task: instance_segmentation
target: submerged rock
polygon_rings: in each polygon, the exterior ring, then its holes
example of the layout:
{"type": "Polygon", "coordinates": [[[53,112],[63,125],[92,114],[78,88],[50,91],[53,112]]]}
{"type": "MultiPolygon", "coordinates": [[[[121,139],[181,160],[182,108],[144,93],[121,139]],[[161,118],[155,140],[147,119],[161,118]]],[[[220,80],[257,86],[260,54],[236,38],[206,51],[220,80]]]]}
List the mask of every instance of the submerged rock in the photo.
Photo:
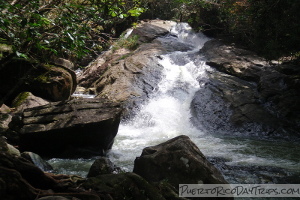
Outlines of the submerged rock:
{"type": "Polygon", "coordinates": [[[222,175],[205,157],[194,143],[193,143],[188,136],[179,136],[168,141],[155,146],[145,148],[142,153],[141,156],[136,158],[133,172],[138,174],[148,181],[153,182],[167,181],[169,183],[178,190],[179,184],[228,184],[222,175]]]}
{"type": "Polygon", "coordinates": [[[89,157],[95,155],[102,155],[111,148],[116,134],[117,134],[119,124],[122,110],[118,104],[110,102],[106,100],[97,98],[98,99],[74,99],[69,101],[49,104],[44,106],[31,108],[24,111],[22,121],[23,125],[19,131],[21,135],[20,140],[20,148],[24,151],[31,151],[39,154],[43,156],[60,157],[89,157]]]}

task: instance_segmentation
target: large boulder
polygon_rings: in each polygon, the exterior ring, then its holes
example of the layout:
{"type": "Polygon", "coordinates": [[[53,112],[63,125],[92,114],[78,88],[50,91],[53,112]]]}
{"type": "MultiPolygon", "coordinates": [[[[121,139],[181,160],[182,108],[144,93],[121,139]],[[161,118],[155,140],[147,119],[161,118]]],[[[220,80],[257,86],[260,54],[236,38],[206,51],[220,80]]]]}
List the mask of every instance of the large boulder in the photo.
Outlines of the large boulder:
{"type": "Polygon", "coordinates": [[[42,156],[45,155],[53,157],[88,157],[94,155],[102,155],[111,148],[116,134],[117,134],[119,124],[122,110],[118,104],[110,102],[106,100],[97,98],[98,99],[75,99],[68,101],[56,103],[53,103],[43,106],[26,109],[23,114],[22,122],[24,126],[21,126],[19,131],[21,135],[20,142],[20,147],[22,151],[31,151],[37,153],[42,156]]]}
{"type": "Polygon", "coordinates": [[[12,59],[3,63],[0,72],[0,103],[6,103],[10,105],[12,100],[20,93],[26,91],[32,92],[36,96],[52,101],[59,101],[68,99],[75,90],[77,85],[76,76],[75,72],[65,67],[53,64],[54,65],[36,63],[23,59],[12,59]]]}
{"type": "Polygon", "coordinates": [[[159,81],[162,68],[158,62],[158,56],[166,52],[166,49],[157,38],[165,35],[169,33],[171,27],[174,23],[157,20],[140,24],[138,27],[134,29],[128,37],[138,36],[138,41],[136,41],[139,45],[136,50],[129,50],[121,46],[116,49],[113,48],[101,55],[85,69],[83,73],[78,78],[79,85],[88,88],[96,88],[99,97],[104,97],[116,102],[118,102],[126,107],[129,115],[132,111],[132,109],[136,107],[138,101],[141,101],[149,95],[157,85],[159,81]]]}
{"type": "Polygon", "coordinates": [[[148,181],[153,182],[167,181],[174,187],[178,189],[179,184],[228,184],[218,169],[213,166],[205,157],[194,143],[190,139],[188,136],[179,136],[170,140],[155,146],[148,147],[144,149],[140,157],[137,157],[134,164],[134,168],[133,172],[138,174],[148,181]]]}
{"type": "Polygon", "coordinates": [[[286,133],[299,134],[300,116],[299,98],[300,94],[299,85],[299,64],[281,64],[269,62],[258,56],[253,52],[242,49],[233,44],[225,44],[218,40],[211,40],[206,43],[200,52],[206,59],[206,63],[216,69],[209,72],[207,78],[199,80],[202,84],[204,81],[203,87],[196,94],[192,103],[192,108],[194,116],[193,120],[196,125],[203,130],[208,129],[214,132],[235,132],[233,131],[254,134],[261,133],[265,134],[282,135],[286,133]]]}
{"type": "Polygon", "coordinates": [[[204,55],[207,60],[207,64],[218,69],[218,70],[226,73],[232,75],[236,76],[245,80],[254,81],[259,81],[261,74],[265,67],[269,66],[265,59],[258,56],[254,53],[245,49],[237,48],[233,45],[229,45],[225,44],[218,40],[209,40],[200,51],[204,55]]]}
{"type": "Polygon", "coordinates": [[[206,82],[195,95],[191,104],[191,108],[193,116],[192,120],[195,126],[206,132],[216,133],[217,134],[221,133],[225,134],[244,133],[255,135],[259,132],[271,133],[275,131],[280,132],[281,130],[280,126],[284,123],[275,116],[270,113],[263,105],[257,90],[256,84],[250,83],[234,76],[216,71],[214,71],[209,74],[208,79],[204,80],[206,82]]]}

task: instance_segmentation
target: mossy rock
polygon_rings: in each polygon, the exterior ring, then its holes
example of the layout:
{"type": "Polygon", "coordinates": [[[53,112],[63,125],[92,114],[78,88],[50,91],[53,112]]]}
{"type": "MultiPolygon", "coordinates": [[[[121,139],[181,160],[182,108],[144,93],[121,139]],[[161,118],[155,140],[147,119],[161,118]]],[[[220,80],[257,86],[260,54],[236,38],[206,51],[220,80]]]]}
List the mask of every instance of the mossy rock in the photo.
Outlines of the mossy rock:
{"type": "Polygon", "coordinates": [[[75,91],[77,84],[76,76],[75,72],[65,67],[47,64],[43,64],[24,59],[17,58],[13,58],[3,64],[0,70],[0,97],[2,101],[6,104],[10,106],[13,100],[20,93],[26,91],[30,92],[34,95],[50,101],[58,101],[65,100],[69,99],[70,95],[75,91]]]}
{"type": "Polygon", "coordinates": [[[17,107],[21,105],[24,100],[26,100],[26,99],[30,94],[30,92],[23,92],[19,94],[13,102],[12,105],[13,107],[17,107]]]}

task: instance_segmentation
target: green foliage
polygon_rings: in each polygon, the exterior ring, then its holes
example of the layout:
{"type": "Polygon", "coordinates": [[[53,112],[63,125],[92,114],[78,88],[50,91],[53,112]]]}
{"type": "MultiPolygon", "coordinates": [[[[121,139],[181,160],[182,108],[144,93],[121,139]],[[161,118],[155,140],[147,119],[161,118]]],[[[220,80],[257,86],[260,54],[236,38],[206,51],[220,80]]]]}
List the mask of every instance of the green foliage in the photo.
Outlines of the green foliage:
{"type": "Polygon", "coordinates": [[[300,1],[296,0],[290,0],[286,1],[282,0],[267,0],[263,1],[251,0],[226,0],[220,1],[221,18],[227,25],[227,32],[234,35],[236,39],[242,41],[243,43],[264,55],[270,58],[277,58],[281,56],[285,56],[296,53],[300,50],[300,23],[299,25],[300,17],[300,1]]]}
{"type": "Polygon", "coordinates": [[[31,57],[45,60],[53,55],[64,57],[74,60],[79,59],[88,53],[94,52],[98,52],[107,47],[109,39],[113,36],[115,26],[130,18],[139,16],[144,10],[140,5],[140,0],[130,0],[132,1],[118,0],[111,1],[105,0],[23,0],[25,1],[1,1],[0,6],[0,41],[14,47],[14,51],[20,57],[31,57]]]}
{"type": "Polygon", "coordinates": [[[132,51],[136,49],[139,45],[138,41],[139,37],[138,35],[134,35],[126,38],[123,36],[122,35],[113,46],[113,51],[116,51],[117,49],[124,48],[132,51]]]}
{"type": "Polygon", "coordinates": [[[170,19],[179,21],[192,22],[194,19],[194,15],[199,13],[199,10],[204,7],[211,6],[204,0],[167,0],[163,1],[159,0],[144,0],[145,6],[149,9],[146,13],[148,18],[158,18],[162,19],[171,20],[170,19]]]}
{"type": "Polygon", "coordinates": [[[27,97],[31,94],[28,92],[23,92],[19,94],[15,99],[12,104],[13,107],[17,107],[21,105],[23,101],[27,99],[27,97]]]}

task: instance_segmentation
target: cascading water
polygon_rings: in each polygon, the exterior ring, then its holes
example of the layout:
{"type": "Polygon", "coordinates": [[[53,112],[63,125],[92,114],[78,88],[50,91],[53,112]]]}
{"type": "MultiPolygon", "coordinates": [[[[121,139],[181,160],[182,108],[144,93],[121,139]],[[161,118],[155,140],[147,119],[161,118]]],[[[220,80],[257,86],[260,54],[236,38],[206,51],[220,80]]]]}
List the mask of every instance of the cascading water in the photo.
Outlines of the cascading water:
{"type": "Polygon", "coordinates": [[[233,183],[259,183],[268,182],[268,177],[275,176],[281,178],[285,176],[289,176],[289,171],[293,172],[292,174],[300,172],[299,159],[298,153],[300,149],[296,143],[280,141],[275,141],[280,143],[279,147],[273,141],[256,139],[244,137],[238,138],[231,136],[218,136],[196,128],[192,124],[190,120],[191,116],[190,106],[195,93],[203,86],[199,80],[207,80],[207,72],[214,70],[205,64],[205,59],[198,52],[209,39],[202,34],[193,32],[187,24],[181,23],[174,27],[171,31],[170,37],[160,38],[161,43],[170,43],[171,40],[178,40],[182,44],[186,45],[184,49],[190,49],[187,51],[176,51],[160,57],[160,63],[163,67],[163,77],[157,88],[153,93],[149,100],[142,106],[134,118],[121,124],[112,150],[109,155],[111,160],[117,165],[128,171],[132,170],[134,159],[141,154],[143,148],[153,145],[156,145],[179,135],[188,135],[197,145],[204,154],[213,162],[218,162],[218,166],[229,181],[233,183]],[[289,156],[285,154],[279,153],[289,151],[293,149],[289,156]],[[281,170],[284,165],[285,170],[281,170]],[[278,147],[282,149],[277,151],[278,147]]]}
{"type": "MultiPolygon", "coordinates": [[[[190,106],[195,93],[204,86],[206,80],[208,80],[207,73],[213,70],[205,64],[205,59],[198,51],[209,38],[199,33],[194,33],[188,25],[184,23],[180,23],[171,30],[171,34],[167,37],[159,38],[162,44],[173,44],[177,45],[177,49],[184,49],[184,51],[176,51],[159,57],[159,62],[163,67],[163,76],[161,81],[151,95],[147,102],[141,105],[140,109],[133,119],[121,123],[112,149],[109,153],[109,157],[114,164],[126,171],[132,171],[134,159],[141,154],[143,148],[153,145],[156,145],[179,135],[188,135],[199,148],[222,172],[230,183],[265,183],[285,180],[289,183],[299,181],[300,167],[300,157],[299,153],[300,148],[297,142],[258,138],[254,137],[241,136],[219,135],[195,128],[191,122],[191,116],[190,106]]],[[[93,159],[88,160],[68,161],[69,165],[74,167],[70,171],[70,167],[61,166],[62,160],[57,159],[53,159],[49,162],[56,168],[61,168],[63,173],[72,174],[76,173],[83,176],[87,173],[89,167],[93,161],[93,159]],[[73,169],[77,165],[80,169],[73,169]]]]}

